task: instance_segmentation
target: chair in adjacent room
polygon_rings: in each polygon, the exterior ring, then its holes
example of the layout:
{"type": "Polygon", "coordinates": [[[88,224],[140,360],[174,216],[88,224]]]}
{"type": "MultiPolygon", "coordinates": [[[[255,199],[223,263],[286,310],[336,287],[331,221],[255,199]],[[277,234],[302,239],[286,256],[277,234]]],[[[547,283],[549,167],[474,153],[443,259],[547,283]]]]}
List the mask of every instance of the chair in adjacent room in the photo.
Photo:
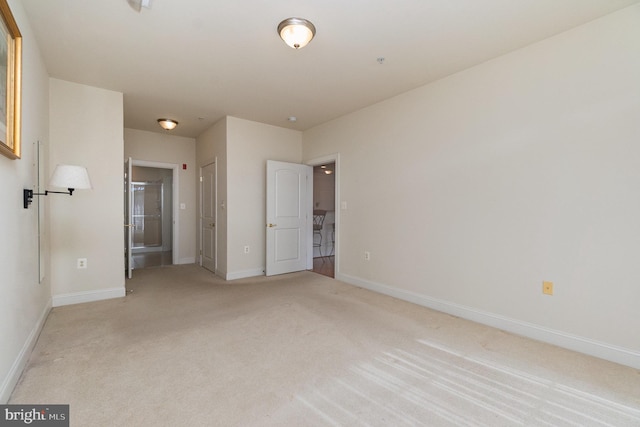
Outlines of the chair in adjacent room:
{"type": "Polygon", "coordinates": [[[326,210],[313,210],[313,247],[317,247],[319,253],[321,257],[323,257],[322,252],[322,232],[324,221],[326,214],[326,210]]]}
{"type": "Polygon", "coordinates": [[[329,255],[330,257],[334,255],[335,251],[335,223],[332,223],[331,225],[332,229],[331,234],[331,249],[329,255]]]}

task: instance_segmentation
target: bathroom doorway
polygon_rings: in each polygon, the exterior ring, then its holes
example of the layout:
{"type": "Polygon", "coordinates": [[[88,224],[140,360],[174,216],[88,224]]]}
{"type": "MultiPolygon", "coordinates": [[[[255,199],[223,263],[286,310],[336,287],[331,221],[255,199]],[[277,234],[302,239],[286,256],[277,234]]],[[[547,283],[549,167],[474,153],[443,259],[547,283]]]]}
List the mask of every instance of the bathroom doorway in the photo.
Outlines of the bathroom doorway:
{"type": "Polygon", "coordinates": [[[173,197],[173,173],[172,169],[141,166],[132,165],[131,193],[132,247],[133,268],[136,269],[173,264],[173,197]]]}

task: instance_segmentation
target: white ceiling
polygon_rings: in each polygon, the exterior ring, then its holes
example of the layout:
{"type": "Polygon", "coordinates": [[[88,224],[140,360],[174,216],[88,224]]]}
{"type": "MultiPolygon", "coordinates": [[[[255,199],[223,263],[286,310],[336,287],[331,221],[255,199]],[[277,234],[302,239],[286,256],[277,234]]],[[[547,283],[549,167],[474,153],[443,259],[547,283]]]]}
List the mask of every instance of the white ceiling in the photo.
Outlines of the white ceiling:
{"type": "Polygon", "coordinates": [[[172,134],[195,137],[226,115],[294,129],[303,130],[561,32],[640,1],[634,0],[263,0],[152,0],[151,8],[136,12],[123,0],[22,0],[49,73],[53,77],[124,93],[125,127],[160,132],[156,119],[162,117],[177,119],[180,124],[172,134]],[[285,45],[275,31],[280,20],[293,16],[310,19],[317,28],[316,38],[306,47],[297,51],[285,45]],[[288,116],[297,116],[297,123],[287,121],[288,116]],[[378,63],[379,56],[386,58],[383,64],[378,63]]]}

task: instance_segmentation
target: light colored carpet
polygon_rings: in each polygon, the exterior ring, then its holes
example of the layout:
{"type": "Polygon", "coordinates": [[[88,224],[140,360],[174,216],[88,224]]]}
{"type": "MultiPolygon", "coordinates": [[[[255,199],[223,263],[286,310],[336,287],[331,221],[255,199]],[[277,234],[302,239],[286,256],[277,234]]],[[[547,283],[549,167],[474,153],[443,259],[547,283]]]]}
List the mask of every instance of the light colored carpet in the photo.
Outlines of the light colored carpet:
{"type": "Polygon", "coordinates": [[[225,282],[195,265],[140,269],[126,285],[135,292],[125,298],[57,308],[51,312],[29,363],[9,403],[70,403],[71,426],[237,426],[260,425],[287,426],[307,425],[548,426],[640,426],[640,371],[516,336],[352,286],[309,272],[225,282]]]}

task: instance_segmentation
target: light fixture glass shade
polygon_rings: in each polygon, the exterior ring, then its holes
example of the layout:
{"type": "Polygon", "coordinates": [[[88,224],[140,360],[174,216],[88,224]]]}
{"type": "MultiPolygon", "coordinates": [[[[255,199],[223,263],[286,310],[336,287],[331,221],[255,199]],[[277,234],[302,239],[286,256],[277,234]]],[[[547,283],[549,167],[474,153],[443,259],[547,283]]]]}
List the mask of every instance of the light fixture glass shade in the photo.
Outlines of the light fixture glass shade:
{"type": "Polygon", "coordinates": [[[50,180],[49,184],[54,187],[77,189],[90,189],[92,188],[87,169],[85,167],[72,165],[57,165],[50,180]]]}
{"type": "Polygon", "coordinates": [[[149,8],[150,8],[150,4],[151,0],[127,0],[128,3],[135,11],[140,12],[142,7],[149,8]]]}
{"type": "Polygon", "coordinates": [[[162,118],[157,120],[159,124],[163,129],[168,130],[173,130],[178,124],[178,122],[174,120],[162,118]]]}
{"type": "Polygon", "coordinates": [[[316,32],[315,26],[308,20],[300,18],[288,18],[280,23],[278,26],[278,33],[285,42],[286,44],[295,49],[301,48],[307,45],[313,38],[316,32]]]}

